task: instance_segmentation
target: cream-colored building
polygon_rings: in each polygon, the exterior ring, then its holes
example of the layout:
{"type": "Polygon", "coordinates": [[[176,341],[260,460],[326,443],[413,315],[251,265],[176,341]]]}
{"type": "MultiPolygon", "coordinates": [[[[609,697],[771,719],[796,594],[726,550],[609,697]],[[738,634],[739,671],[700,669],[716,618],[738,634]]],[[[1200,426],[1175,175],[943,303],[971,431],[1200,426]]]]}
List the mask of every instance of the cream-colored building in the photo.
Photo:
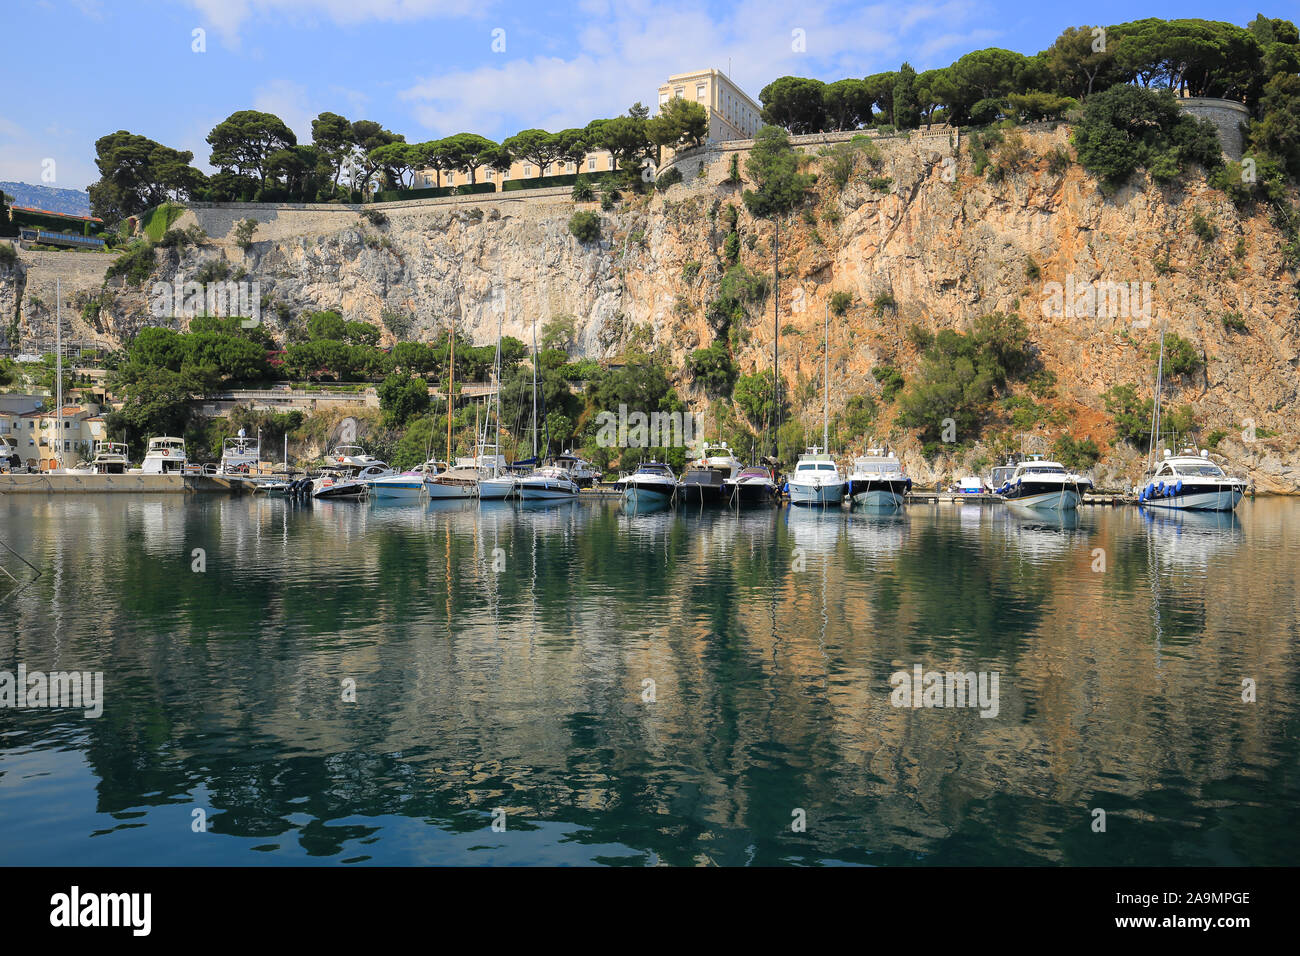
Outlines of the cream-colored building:
{"type": "MultiPolygon", "coordinates": [[[[661,109],[672,97],[688,99],[705,107],[709,117],[708,142],[752,138],[762,124],[760,105],[748,96],[723,71],[709,69],[671,76],[658,90],[658,104],[661,109]]],[[[502,183],[508,180],[531,179],[546,176],[610,171],[615,168],[613,156],[606,149],[587,153],[582,163],[553,163],[544,167],[518,160],[505,175],[487,167],[475,170],[474,183],[495,183],[498,191],[503,189],[502,183]]],[[[439,173],[431,168],[416,172],[414,188],[427,188],[470,185],[470,176],[463,171],[439,173]]],[[[671,154],[670,150],[664,153],[665,160],[671,154]]]]}
{"type": "Polygon", "coordinates": [[[724,73],[715,68],[671,76],[658,90],[658,104],[661,109],[671,98],[683,98],[703,105],[709,115],[708,142],[753,138],[762,124],[761,106],[752,99],[724,73]]]}
{"type": "Polygon", "coordinates": [[[65,406],[63,410],[63,431],[59,431],[59,419],[55,409],[41,409],[20,414],[0,412],[0,434],[12,441],[23,464],[44,469],[55,467],[60,454],[66,466],[89,458],[95,441],[105,440],[107,436],[104,419],[93,406],[65,406]]]}

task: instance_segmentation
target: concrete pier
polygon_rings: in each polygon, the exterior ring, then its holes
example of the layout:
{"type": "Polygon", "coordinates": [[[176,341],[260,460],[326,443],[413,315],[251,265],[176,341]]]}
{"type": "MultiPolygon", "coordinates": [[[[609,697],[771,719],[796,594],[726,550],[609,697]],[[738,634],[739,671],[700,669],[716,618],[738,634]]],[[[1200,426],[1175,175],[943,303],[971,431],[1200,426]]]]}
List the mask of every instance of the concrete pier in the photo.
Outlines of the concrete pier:
{"type": "Polygon", "coordinates": [[[66,493],[89,494],[130,493],[188,493],[219,492],[239,495],[247,490],[247,483],[213,476],[154,475],[132,474],[110,475],[85,475],[50,473],[0,474],[0,494],[51,494],[66,493]]]}

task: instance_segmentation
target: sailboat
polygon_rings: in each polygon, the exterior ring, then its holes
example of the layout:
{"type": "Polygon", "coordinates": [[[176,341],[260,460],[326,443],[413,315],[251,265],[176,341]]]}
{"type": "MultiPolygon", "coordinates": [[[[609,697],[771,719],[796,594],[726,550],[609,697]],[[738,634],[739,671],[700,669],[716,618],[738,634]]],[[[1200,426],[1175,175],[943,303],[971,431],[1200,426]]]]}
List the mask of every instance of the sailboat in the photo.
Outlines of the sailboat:
{"type": "MultiPolygon", "coordinates": [[[[431,500],[462,499],[475,497],[478,492],[478,472],[476,468],[457,463],[456,467],[450,468],[444,472],[425,479],[426,493],[431,500]]],[[[454,406],[454,319],[449,325],[449,373],[447,403],[447,445],[448,459],[452,460],[452,434],[454,406]]]]}
{"type": "Polygon", "coordinates": [[[846,479],[830,454],[823,451],[829,447],[829,302],[826,311],[824,339],[824,402],[823,445],[813,446],[799,458],[794,472],[787,481],[791,503],[801,505],[837,505],[842,503],[846,479]]]}
{"type": "Polygon", "coordinates": [[[1162,387],[1165,328],[1162,324],[1161,338],[1147,467],[1143,487],[1135,489],[1141,506],[1153,508],[1208,511],[1233,511],[1248,488],[1245,480],[1230,476],[1210,458],[1208,449],[1185,448],[1176,455],[1164,448],[1162,459],[1157,462],[1156,456],[1162,413],[1162,387]]]}
{"type": "Polygon", "coordinates": [[[493,374],[496,400],[496,434],[494,443],[486,443],[487,431],[491,423],[492,406],[490,399],[482,435],[479,441],[476,463],[479,467],[478,496],[482,500],[505,500],[515,493],[516,478],[506,469],[504,456],[500,455],[501,441],[501,377],[502,373],[501,336],[504,317],[499,322],[497,347],[495,353],[493,374]]]}
{"type": "MultiPolygon", "coordinates": [[[[519,498],[524,501],[573,499],[579,495],[580,489],[569,465],[574,459],[570,456],[560,456],[568,460],[549,459],[530,473],[516,479],[516,487],[519,498]]],[[[536,320],[534,316],[533,327],[533,416],[533,462],[538,462],[537,445],[537,377],[538,355],[536,345],[536,320]]],[[[549,446],[549,432],[546,440],[549,446]]]]}

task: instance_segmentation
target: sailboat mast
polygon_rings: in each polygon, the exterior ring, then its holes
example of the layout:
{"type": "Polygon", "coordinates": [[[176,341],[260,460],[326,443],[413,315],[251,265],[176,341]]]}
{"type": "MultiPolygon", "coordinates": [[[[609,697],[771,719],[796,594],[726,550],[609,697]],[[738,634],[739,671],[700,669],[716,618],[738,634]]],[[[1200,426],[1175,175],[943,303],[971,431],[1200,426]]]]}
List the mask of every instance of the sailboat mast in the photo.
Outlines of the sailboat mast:
{"type": "Polygon", "coordinates": [[[536,316],[532,323],[533,375],[533,457],[536,462],[538,456],[537,443],[537,370],[538,360],[536,338],[536,316]]]}
{"type": "Polygon", "coordinates": [[[1154,469],[1156,462],[1156,449],[1160,424],[1163,360],[1166,327],[1167,323],[1162,323],[1155,395],[1153,401],[1153,408],[1151,430],[1149,441],[1149,459],[1148,470],[1154,469]]]}
{"type": "Polygon", "coordinates": [[[449,468],[453,466],[452,445],[452,417],[454,394],[454,315],[449,321],[449,385],[447,401],[447,463],[449,468]]]}
{"type": "Polygon", "coordinates": [[[56,417],[56,438],[55,447],[59,468],[63,466],[62,452],[63,444],[63,414],[62,369],[61,318],[61,279],[56,278],[56,404],[57,408],[56,417]]]}
{"type": "MultiPolygon", "coordinates": [[[[498,338],[495,360],[496,398],[497,409],[496,432],[496,453],[499,457],[503,454],[501,447],[501,414],[502,410],[501,399],[501,373],[501,342],[504,319],[504,305],[501,319],[499,319],[498,338]]],[[[494,476],[496,473],[496,464],[502,459],[498,458],[494,462],[494,476]]]]}
{"type": "Polygon", "coordinates": [[[773,379],[773,458],[776,459],[779,455],[779,316],[779,213],[773,218],[774,226],[774,240],[773,244],[774,258],[774,339],[773,379]]]}
{"type": "Polygon", "coordinates": [[[824,328],[824,413],[823,436],[823,448],[829,453],[828,432],[829,406],[829,300],[826,306],[826,312],[824,328]]]}

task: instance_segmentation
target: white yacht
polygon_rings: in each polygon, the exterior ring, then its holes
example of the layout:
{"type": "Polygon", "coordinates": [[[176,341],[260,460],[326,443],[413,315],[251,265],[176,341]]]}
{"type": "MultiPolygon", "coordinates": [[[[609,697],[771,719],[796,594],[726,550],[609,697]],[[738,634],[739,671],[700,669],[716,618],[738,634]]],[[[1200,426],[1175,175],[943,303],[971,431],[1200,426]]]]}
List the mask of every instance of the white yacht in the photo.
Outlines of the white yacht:
{"type": "Polygon", "coordinates": [[[128,471],[128,446],[124,443],[117,443],[109,441],[96,441],[93,447],[93,458],[85,465],[76,469],[68,469],[69,473],[83,474],[123,475],[128,471]]]}
{"type": "Polygon", "coordinates": [[[216,474],[226,477],[250,477],[257,474],[260,460],[260,444],[258,440],[246,437],[244,429],[240,428],[238,435],[224,440],[221,461],[216,474]]]}
{"type": "Polygon", "coordinates": [[[572,480],[581,488],[590,487],[600,476],[599,470],[590,462],[577,456],[570,450],[566,450],[562,455],[556,457],[555,463],[568,469],[572,480]]]}
{"type": "Polygon", "coordinates": [[[1071,510],[1077,508],[1083,493],[1093,487],[1091,479],[1068,471],[1061,463],[1045,460],[1036,455],[1017,464],[1011,477],[996,490],[1006,503],[1028,508],[1051,510],[1071,510]]]}
{"type": "Polygon", "coordinates": [[[561,459],[554,459],[517,480],[517,493],[522,501],[572,499],[578,497],[580,489],[569,468],[561,459]]]}
{"type": "Polygon", "coordinates": [[[735,477],[744,466],[724,441],[717,443],[704,443],[699,458],[688,462],[688,469],[709,469],[722,472],[723,480],[735,477]]]}
{"type": "Polygon", "coordinates": [[[852,505],[867,507],[882,507],[891,508],[903,505],[906,495],[911,489],[912,481],[905,474],[899,461],[894,452],[879,448],[869,448],[864,456],[855,458],[847,480],[847,493],[852,505]]]}
{"type": "Polygon", "coordinates": [[[788,478],[788,491],[791,503],[798,505],[837,505],[842,503],[846,480],[831,455],[822,453],[819,446],[812,446],[809,451],[800,456],[793,473],[788,478]]]}
{"type": "Polygon", "coordinates": [[[1174,509],[1216,511],[1233,511],[1244,495],[1247,485],[1244,480],[1227,475],[1218,464],[1210,460],[1208,450],[1189,448],[1174,456],[1167,448],[1159,465],[1147,474],[1147,485],[1137,490],[1140,504],[1146,507],[1174,509]]]}
{"type": "Polygon", "coordinates": [[[667,503],[673,501],[677,488],[677,480],[670,466],[661,462],[643,462],[634,473],[619,480],[625,500],[634,503],[667,503]]]}
{"type": "Polygon", "coordinates": [[[180,474],[185,472],[187,459],[184,441],[180,438],[162,436],[150,439],[141,470],[141,474],[180,474]]]}
{"type": "Polygon", "coordinates": [[[773,504],[778,498],[777,486],[771,468],[760,466],[748,466],[743,468],[732,477],[723,481],[723,493],[729,506],[734,505],[739,506],[749,504],[773,504]]]}

